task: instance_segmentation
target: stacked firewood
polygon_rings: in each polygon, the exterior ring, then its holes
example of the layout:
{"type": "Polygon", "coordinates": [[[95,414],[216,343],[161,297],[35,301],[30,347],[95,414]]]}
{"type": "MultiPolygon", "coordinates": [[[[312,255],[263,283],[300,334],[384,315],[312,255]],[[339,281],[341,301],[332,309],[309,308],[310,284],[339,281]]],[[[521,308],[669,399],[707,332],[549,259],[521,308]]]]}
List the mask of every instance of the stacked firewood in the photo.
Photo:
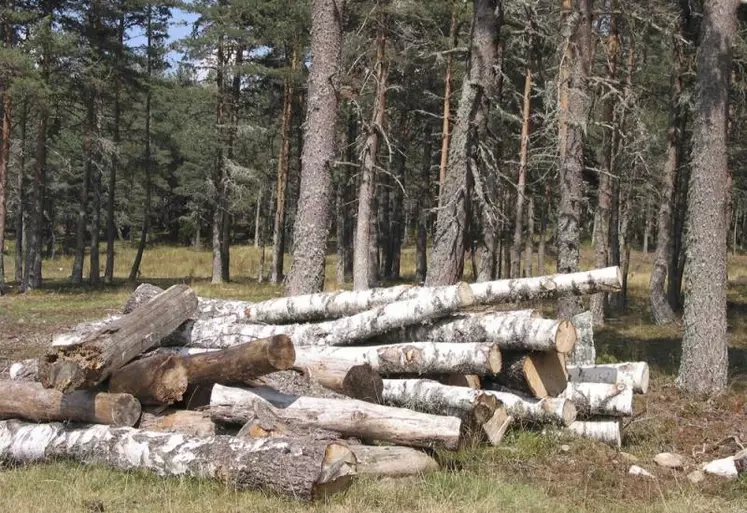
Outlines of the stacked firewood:
{"type": "Polygon", "coordinates": [[[620,271],[615,267],[580,273],[431,288],[406,286],[281,298],[259,303],[200,298],[188,287],[180,284],[165,291],[146,283],[136,289],[120,315],[81,325],[54,338],[50,350],[39,359],[20,362],[10,367],[10,380],[0,381],[0,418],[13,420],[0,421],[0,461],[30,461],[61,457],[125,468],[146,468],[163,475],[192,475],[226,480],[236,486],[258,488],[309,500],[344,489],[355,474],[402,475],[438,469],[433,449],[457,450],[466,443],[499,444],[508,428],[554,426],[620,446],[620,418],[632,414],[632,392],[646,392],[649,371],[645,363],[595,365],[591,320],[587,312],[567,321],[543,318],[534,310],[500,311],[493,305],[620,289],[620,271]]]}

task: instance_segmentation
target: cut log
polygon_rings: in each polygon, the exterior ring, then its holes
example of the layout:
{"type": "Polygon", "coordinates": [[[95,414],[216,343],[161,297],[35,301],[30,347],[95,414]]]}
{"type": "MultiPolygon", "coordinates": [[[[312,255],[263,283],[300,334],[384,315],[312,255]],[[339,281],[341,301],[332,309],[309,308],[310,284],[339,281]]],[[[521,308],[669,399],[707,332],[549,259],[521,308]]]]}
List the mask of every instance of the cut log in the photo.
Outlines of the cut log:
{"type": "Polygon", "coordinates": [[[559,395],[566,389],[568,382],[565,365],[565,359],[563,355],[555,352],[505,352],[503,356],[504,360],[504,367],[501,373],[487,379],[501,386],[521,392],[532,397],[541,398],[550,396],[555,397],[559,395]]]}
{"type": "Polygon", "coordinates": [[[568,426],[576,420],[577,413],[575,405],[569,400],[562,398],[555,398],[549,397],[542,399],[531,398],[504,391],[497,391],[489,390],[485,392],[494,396],[502,403],[508,413],[518,421],[533,424],[556,424],[568,426]]]}
{"type": "Polygon", "coordinates": [[[492,375],[501,371],[502,360],[498,344],[482,343],[413,342],[409,343],[379,346],[357,347],[321,347],[313,346],[298,348],[297,359],[318,358],[338,358],[361,364],[367,363],[379,374],[387,376],[410,375],[427,375],[452,373],[483,375],[492,375]]]}
{"type": "Polygon", "coordinates": [[[622,384],[631,388],[634,393],[646,394],[649,384],[649,365],[645,362],[628,362],[626,363],[574,366],[570,364],[567,368],[570,382],[582,382],[616,384],[622,384]]]}
{"type": "Polygon", "coordinates": [[[26,381],[37,381],[38,377],[38,359],[27,359],[22,361],[11,364],[9,370],[8,375],[11,380],[26,381]]]}
{"type": "Polygon", "coordinates": [[[567,428],[572,432],[580,436],[597,440],[616,447],[621,447],[622,441],[622,420],[618,418],[616,419],[597,419],[585,421],[575,421],[567,428]]]}
{"type": "Polygon", "coordinates": [[[562,321],[519,315],[500,313],[489,313],[484,315],[454,317],[439,320],[429,325],[413,325],[406,328],[392,331],[376,340],[387,343],[398,343],[411,341],[488,342],[497,343],[502,350],[545,351],[556,351],[562,353],[567,353],[572,350],[576,342],[576,330],[570,321],[562,321]]]}
{"type": "Polygon", "coordinates": [[[160,340],[177,328],[195,312],[197,307],[197,298],[193,291],[185,285],[175,285],[132,313],[125,316],[86,336],[79,342],[73,345],[55,347],[39,359],[39,379],[46,388],[54,388],[63,392],[81,388],[91,388],[101,383],[113,372],[121,368],[140,354],[158,344],[160,340]]]}
{"type": "Polygon", "coordinates": [[[189,410],[174,410],[172,409],[158,414],[143,412],[138,427],[143,430],[162,432],[181,433],[190,436],[204,437],[211,436],[216,434],[216,427],[214,422],[207,416],[201,412],[189,410]]]}
{"type": "Polygon", "coordinates": [[[8,381],[2,380],[0,384],[0,419],[18,418],[40,422],[61,421],[106,424],[120,426],[132,426],[136,424],[141,415],[141,404],[132,395],[97,392],[87,390],[64,394],[56,390],[45,389],[41,384],[32,382],[8,381]]]}
{"type": "Polygon", "coordinates": [[[437,376],[436,380],[442,384],[450,386],[460,387],[464,387],[477,390],[482,388],[480,376],[471,374],[446,374],[448,375],[437,376]]]}
{"type": "Polygon", "coordinates": [[[439,465],[435,459],[422,451],[408,447],[394,446],[379,446],[351,445],[350,447],[358,460],[357,471],[359,475],[371,475],[387,477],[398,477],[412,475],[418,475],[439,470],[439,465]]]}
{"type": "Polygon", "coordinates": [[[496,411],[491,419],[482,425],[482,430],[485,435],[488,442],[489,443],[494,446],[498,446],[502,441],[508,428],[510,427],[514,420],[513,416],[509,414],[507,409],[503,407],[499,407],[496,411]]]}
{"type": "Polygon", "coordinates": [[[413,300],[398,302],[333,321],[315,324],[271,325],[228,323],[220,318],[207,321],[198,321],[193,324],[187,341],[182,345],[210,348],[227,347],[259,338],[265,338],[280,334],[285,334],[291,337],[296,347],[307,345],[349,345],[361,340],[376,336],[401,327],[430,320],[456,311],[473,303],[473,298],[470,287],[465,282],[453,286],[440,288],[438,292],[430,296],[427,301],[413,300]]]}
{"type": "Polygon", "coordinates": [[[596,360],[596,352],[593,333],[593,316],[590,311],[586,311],[572,317],[571,321],[577,332],[577,342],[573,350],[568,356],[568,363],[575,365],[593,365],[596,360]]]}
{"type": "Polygon", "coordinates": [[[0,461],[24,463],[63,458],[125,470],[135,469],[152,471],[162,476],[183,476],[221,480],[238,489],[256,489],[285,495],[298,499],[315,499],[343,490],[348,486],[355,473],[355,456],[347,446],[337,442],[332,443],[300,444],[288,439],[239,440],[232,436],[191,437],[180,434],[145,431],[132,428],[114,428],[101,425],[70,427],[59,424],[32,425],[16,421],[0,421],[0,461]]]}
{"type": "Polygon", "coordinates": [[[143,405],[168,405],[182,400],[188,386],[188,377],[187,370],[181,357],[174,355],[166,355],[158,354],[128,364],[114,372],[110,378],[108,389],[112,392],[133,394],[143,405]]]}
{"type": "MultiPolygon", "coordinates": [[[[308,426],[283,419],[275,413],[275,408],[265,403],[256,403],[244,408],[247,420],[236,435],[240,438],[258,439],[263,438],[290,438],[298,440],[336,440],[341,438],[340,433],[308,426]]],[[[222,424],[236,424],[236,420],[232,406],[225,406],[219,405],[210,407],[200,413],[204,415],[209,415],[222,424]]]]}
{"type": "Polygon", "coordinates": [[[315,397],[320,398],[345,400],[350,398],[344,394],[335,391],[325,386],[308,375],[295,369],[287,371],[277,372],[249,382],[249,387],[271,388],[286,395],[315,397]]]}
{"type": "Polygon", "coordinates": [[[228,421],[225,409],[221,411],[221,417],[217,418],[212,415],[213,406],[230,406],[233,423],[242,424],[252,415],[254,404],[263,403],[274,407],[274,413],[284,420],[305,425],[338,432],[346,436],[391,442],[402,445],[429,448],[440,447],[456,451],[460,445],[461,419],[454,417],[436,416],[404,409],[373,404],[353,399],[331,399],[293,396],[281,393],[269,388],[240,389],[214,385],[210,405],[207,410],[215,420],[228,421]]]}
{"type": "Polygon", "coordinates": [[[587,419],[593,416],[602,416],[615,417],[632,415],[633,392],[631,388],[623,384],[583,383],[577,383],[571,382],[561,396],[572,401],[576,406],[579,417],[587,419]]]}
{"type": "Polygon", "coordinates": [[[340,394],[365,401],[377,403],[381,402],[383,383],[381,376],[367,363],[357,363],[353,361],[312,353],[302,353],[297,355],[295,367],[323,386],[340,394]]]}

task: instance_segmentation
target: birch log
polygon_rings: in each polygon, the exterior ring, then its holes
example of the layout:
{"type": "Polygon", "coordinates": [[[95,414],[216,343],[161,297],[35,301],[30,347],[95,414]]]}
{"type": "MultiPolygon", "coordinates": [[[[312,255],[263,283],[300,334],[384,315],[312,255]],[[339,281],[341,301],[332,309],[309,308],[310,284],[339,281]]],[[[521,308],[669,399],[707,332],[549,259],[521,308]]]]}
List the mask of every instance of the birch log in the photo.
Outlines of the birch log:
{"type": "MultiPolygon", "coordinates": [[[[352,399],[343,400],[295,396],[281,393],[269,388],[240,389],[214,385],[208,412],[215,406],[229,406],[235,423],[244,424],[257,403],[274,406],[273,412],[281,418],[291,422],[338,432],[346,436],[391,442],[402,445],[428,448],[439,447],[455,451],[460,445],[461,418],[431,415],[402,408],[389,407],[352,399]],[[248,407],[249,415],[244,412],[248,407]]],[[[220,417],[215,419],[225,421],[229,418],[224,408],[220,417]]]]}
{"type": "Polygon", "coordinates": [[[621,447],[622,441],[622,420],[617,417],[612,419],[596,419],[585,421],[574,421],[567,429],[580,436],[597,440],[616,447],[621,447]]]}
{"type": "Polygon", "coordinates": [[[515,390],[536,398],[542,398],[550,396],[554,397],[560,394],[566,389],[568,382],[564,355],[554,352],[507,352],[503,354],[504,362],[504,367],[501,373],[488,379],[493,382],[504,387],[515,390]]]}
{"type": "Polygon", "coordinates": [[[357,471],[359,475],[371,475],[389,477],[397,477],[422,474],[439,470],[439,466],[435,459],[422,451],[408,447],[394,446],[379,446],[351,445],[350,447],[358,460],[357,471]]]}
{"type": "Polygon", "coordinates": [[[80,388],[91,388],[104,381],[114,371],[121,368],[140,354],[158,344],[160,340],[173,331],[194,313],[197,307],[196,294],[186,285],[176,285],[156,297],[133,313],[125,316],[86,336],[79,342],[73,345],[54,347],[39,359],[38,377],[44,386],[65,392],[80,388]]]}
{"type": "Polygon", "coordinates": [[[643,394],[647,393],[649,382],[649,365],[645,362],[629,362],[625,363],[576,366],[572,365],[567,366],[569,380],[573,382],[582,382],[616,384],[621,384],[630,387],[634,393],[638,393],[643,394]]]}
{"type": "Polygon", "coordinates": [[[577,342],[573,350],[568,356],[568,363],[575,365],[593,365],[596,360],[596,353],[593,332],[593,316],[590,311],[586,311],[572,317],[571,321],[577,332],[577,342]]]}
{"type": "Polygon", "coordinates": [[[40,383],[2,380],[0,384],[0,419],[17,418],[40,422],[65,421],[105,424],[121,426],[132,426],[136,424],[141,415],[141,404],[132,395],[97,392],[87,390],[64,394],[56,390],[44,389],[40,383]]]}
{"type": "Polygon", "coordinates": [[[264,338],[282,334],[290,336],[296,347],[307,345],[348,345],[358,341],[379,335],[404,326],[423,322],[449,314],[473,303],[473,298],[469,285],[461,284],[443,288],[429,297],[429,301],[412,300],[398,302],[333,321],[315,324],[271,325],[227,323],[220,318],[207,321],[196,321],[189,332],[189,338],[184,345],[209,348],[227,347],[259,338],[264,338]]]}
{"type": "Polygon", "coordinates": [[[562,398],[555,398],[549,397],[542,399],[529,398],[503,391],[486,390],[485,392],[494,396],[502,403],[508,413],[519,421],[541,424],[556,424],[568,426],[576,420],[577,413],[575,405],[569,400],[562,398]]]}
{"type": "Polygon", "coordinates": [[[187,370],[179,356],[158,354],[143,359],[134,361],[115,371],[109,380],[108,391],[116,393],[126,393],[134,395],[143,405],[167,405],[181,401],[188,387],[188,379],[187,370]]]}
{"type": "Polygon", "coordinates": [[[633,392],[631,388],[623,384],[585,383],[577,383],[571,382],[561,396],[574,402],[580,417],[587,418],[594,416],[603,416],[616,417],[632,415],[633,392]]]}
{"type": "Polygon", "coordinates": [[[299,499],[315,499],[343,490],[348,486],[355,473],[355,456],[347,446],[339,443],[298,444],[292,440],[284,439],[239,440],[232,436],[192,437],[179,434],[145,431],[132,428],[114,428],[101,425],[70,427],[59,424],[45,424],[33,425],[15,421],[0,422],[0,461],[24,463],[65,458],[85,463],[98,464],[124,470],[136,469],[153,471],[161,476],[185,476],[220,480],[239,489],[254,489],[277,493],[299,499]]]}
{"type": "Polygon", "coordinates": [[[387,343],[399,343],[411,341],[490,342],[497,343],[502,350],[545,351],[556,351],[562,353],[567,353],[572,350],[576,342],[576,330],[569,321],[562,321],[501,313],[489,313],[484,315],[456,317],[442,319],[428,325],[412,325],[406,328],[390,332],[378,339],[387,343]]]}
{"type": "Polygon", "coordinates": [[[450,373],[484,375],[492,375],[501,371],[502,358],[498,344],[481,343],[413,342],[409,343],[378,346],[356,347],[302,347],[297,350],[297,359],[301,361],[308,358],[338,358],[361,364],[368,364],[378,373],[386,376],[442,374],[450,373]]]}

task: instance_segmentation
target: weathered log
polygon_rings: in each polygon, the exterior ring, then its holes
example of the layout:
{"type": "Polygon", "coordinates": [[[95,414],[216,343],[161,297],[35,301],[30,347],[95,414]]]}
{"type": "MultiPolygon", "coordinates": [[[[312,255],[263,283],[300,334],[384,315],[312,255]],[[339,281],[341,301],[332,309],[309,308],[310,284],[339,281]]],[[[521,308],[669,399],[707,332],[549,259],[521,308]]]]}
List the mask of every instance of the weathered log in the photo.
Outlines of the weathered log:
{"type": "Polygon", "coordinates": [[[561,396],[572,401],[577,409],[580,418],[589,418],[593,416],[604,416],[615,417],[632,415],[633,392],[631,388],[623,384],[585,383],[577,383],[571,382],[561,396]]]}
{"type": "Polygon", "coordinates": [[[413,448],[397,446],[381,446],[351,445],[350,447],[358,460],[357,469],[358,474],[391,477],[396,477],[422,474],[439,470],[439,466],[436,460],[424,452],[413,448]]]}
{"type": "Polygon", "coordinates": [[[523,422],[541,424],[556,424],[568,426],[576,420],[577,413],[575,405],[569,400],[562,398],[555,398],[549,397],[542,399],[531,398],[504,391],[485,390],[485,392],[494,396],[502,403],[508,413],[518,421],[523,422]]]}
{"type": "Polygon", "coordinates": [[[473,298],[470,287],[465,282],[453,286],[441,288],[425,301],[414,300],[398,302],[337,320],[314,324],[274,325],[247,324],[231,323],[219,318],[208,321],[196,321],[189,332],[184,334],[189,337],[182,345],[211,348],[226,347],[258,338],[264,338],[282,334],[290,336],[296,347],[307,345],[346,345],[385,333],[394,329],[440,317],[472,304],[473,298]]]}
{"type": "Polygon", "coordinates": [[[572,317],[571,321],[577,332],[577,342],[573,350],[568,356],[568,363],[575,365],[593,365],[596,360],[596,352],[593,333],[593,316],[591,311],[585,311],[572,317]]]}
{"type": "Polygon", "coordinates": [[[182,400],[188,386],[188,377],[187,370],[181,357],[174,355],[159,354],[134,361],[115,371],[110,378],[108,388],[112,392],[133,394],[143,405],[168,405],[182,400]]]}
{"type": "Polygon", "coordinates": [[[38,359],[27,359],[22,361],[11,364],[8,373],[8,375],[11,380],[26,381],[37,381],[38,377],[38,359]]]}
{"type": "Polygon", "coordinates": [[[492,375],[501,371],[502,360],[498,344],[481,343],[413,342],[409,343],[378,346],[346,347],[323,347],[311,346],[299,348],[297,352],[297,359],[316,357],[329,358],[338,358],[361,364],[367,363],[378,373],[386,376],[409,375],[427,375],[452,373],[483,375],[492,375]]]}
{"type": "Polygon", "coordinates": [[[40,383],[2,380],[0,384],[0,419],[18,418],[40,422],[61,421],[106,424],[121,426],[132,426],[136,424],[141,415],[141,404],[132,395],[97,392],[88,390],[76,391],[69,394],[64,394],[56,390],[44,389],[40,383]]]}
{"type": "Polygon", "coordinates": [[[107,317],[78,324],[69,330],[64,332],[53,335],[51,345],[56,347],[73,345],[79,343],[87,337],[115,322],[123,317],[120,315],[108,315],[107,317]]]}
{"type": "Polygon", "coordinates": [[[271,405],[275,414],[284,420],[338,432],[346,436],[391,442],[402,445],[431,448],[438,447],[456,451],[460,445],[461,418],[431,415],[410,410],[379,405],[353,399],[340,400],[287,395],[266,387],[247,389],[231,388],[214,385],[210,405],[206,411],[216,420],[228,422],[230,413],[234,423],[243,424],[253,415],[253,407],[256,403],[271,405]],[[213,416],[213,406],[231,406],[228,413],[222,408],[220,417],[213,416]]]}
{"type": "Polygon", "coordinates": [[[0,421],[0,461],[24,463],[64,458],[126,470],[134,469],[149,470],[163,476],[185,476],[221,480],[238,489],[256,489],[285,495],[298,499],[315,499],[343,490],[348,486],[355,473],[355,456],[347,446],[337,442],[329,443],[299,444],[289,439],[240,440],[232,436],[191,437],[173,433],[154,432],[122,427],[116,428],[100,425],[73,427],[55,423],[34,425],[16,421],[0,421]]]}
{"type": "Polygon", "coordinates": [[[357,363],[352,361],[314,353],[298,353],[294,367],[325,387],[346,396],[370,402],[380,403],[382,395],[383,383],[381,376],[367,363],[357,363]]]}
{"type": "Polygon", "coordinates": [[[142,430],[163,432],[180,433],[190,436],[202,437],[216,435],[216,424],[206,415],[198,411],[188,410],[175,410],[171,409],[161,413],[157,413],[143,412],[139,423],[137,427],[142,430]]]}
{"type": "Polygon", "coordinates": [[[487,379],[501,386],[521,392],[532,397],[541,398],[550,396],[554,397],[560,394],[566,389],[568,382],[565,365],[565,356],[555,352],[503,352],[504,366],[501,373],[487,379]]]}
{"type": "Polygon", "coordinates": [[[79,342],[73,345],[54,347],[39,359],[39,379],[46,388],[54,388],[63,392],[81,388],[91,388],[101,383],[113,372],[121,368],[140,354],[158,344],[160,340],[173,331],[194,313],[197,307],[197,298],[193,291],[185,285],[175,285],[134,312],[108,324],[104,327],[87,335],[79,342]]]}
{"type": "Polygon", "coordinates": [[[621,447],[622,441],[622,423],[621,419],[602,419],[599,418],[586,421],[574,421],[567,429],[580,436],[597,440],[616,447],[621,447]]]}
{"type": "Polygon", "coordinates": [[[645,362],[628,362],[626,363],[590,365],[577,366],[568,365],[567,369],[570,381],[575,382],[582,382],[616,384],[622,384],[631,388],[634,393],[646,394],[649,384],[649,365],[645,362]]]}
{"type": "Polygon", "coordinates": [[[248,387],[260,387],[273,389],[283,394],[294,396],[304,396],[321,398],[346,400],[350,397],[335,391],[325,386],[307,374],[294,369],[287,371],[283,371],[267,375],[247,383],[248,387]]]}
{"type": "Polygon", "coordinates": [[[497,343],[502,350],[545,351],[556,351],[562,353],[567,353],[572,350],[576,342],[576,330],[570,321],[562,321],[496,312],[472,316],[456,316],[439,320],[429,325],[412,325],[406,328],[392,331],[383,336],[377,338],[377,342],[388,343],[399,343],[411,341],[488,342],[497,343]]]}

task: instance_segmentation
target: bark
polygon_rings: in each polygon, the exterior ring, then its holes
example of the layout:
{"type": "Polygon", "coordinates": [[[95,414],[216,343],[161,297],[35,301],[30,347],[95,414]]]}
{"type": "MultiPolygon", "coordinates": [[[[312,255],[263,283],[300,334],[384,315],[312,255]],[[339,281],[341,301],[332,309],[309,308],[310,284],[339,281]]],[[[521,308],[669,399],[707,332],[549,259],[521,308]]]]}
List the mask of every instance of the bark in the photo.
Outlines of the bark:
{"type": "Polygon", "coordinates": [[[65,421],[84,422],[122,426],[134,426],[140,417],[141,406],[137,399],[128,394],[108,393],[93,391],[76,391],[69,394],[63,394],[56,390],[45,389],[38,383],[0,380],[0,419],[16,418],[39,422],[65,421]]]}
{"type": "MultiPolygon", "coordinates": [[[[423,161],[421,166],[419,182],[420,188],[419,194],[416,200],[417,224],[416,247],[416,269],[415,278],[416,282],[420,284],[424,283],[427,275],[428,265],[427,253],[428,239],[428,210],[430,206],[429,200],[430,196],[430,170],[432,158],[432,152],[431,127],[426,123],[423,146],[423,161]]],[[[448,128],[448,124],[445,122],[444,126],[448,128]]],[[[442,164],[444,163],[445,157],[443,157],[442,164]]],[[[443,156],[447,155],[444,151],[443,156]]]]}
{"type": "MultiPolygon", "coordinates": [[[[580,232],[581,210],[583,199],[584,139],[588,114],[589,97],[587,79],[590,73],[592,45],[591,8],[592,0],[575,0],[575,9],[573,0],[562,0],[562,21],[567,41],[560,71],[559,84],[560,91],[559,152],[560,156],[559,169],[559,197],[557,235],[558,256],[557,267],[559,273],[570,273],[579,271],[580,232]]],[[[579,312],[581,305],[577,297],[564,296],[558,299],[558,316],[566,319],[579,312]]]]}
{"type": "Polygon", "coordinates": [[[572,317],[571,321],[576,329],[577,335],[577,342],[573,350],[568,357],[568,362],[577,365],[593,365],[596,360],[596,352],[594,340],[593,325],[593,317],[591,311],[586,311],[572,317]]]}
{"type": "MultiPolygon", "coordinates": [[[[39,110],[39,118],[37,130],[35,164],[32,179],[32,196],[27,243],[26,262],[22,287],[24,290],[40,288],[43,280],[42,273],[42,242],[44,226],[44,202],[46,191],[46,181],[47,153],[46,149],[49,114],[49,106],[43,103],[39,110]]],[[[41,64],[43,80],[49,79],[48,62],[48,50],[45,46],[42,50],[41,64]]],[[[51,23],[51,12],[45,12],[49,15],[49,23],[51,23]]]]}
{"type": "Polygon", "coordinates": [[[368,364],[378,373],[386,376],[409,375],[432,375],[453,373],[458,374],[492,375],[501,371],[501,354],[497,344],[484,343],[416,342],[411,343],[377,346],[353,347],[304,347],[298,349],[297,357],[300,361],[310,357],[319,358],[341,359],[357,364],[368,364]]]}
{"type": "Polygon", "coordinates": [[[297,49],[294,43],[290,59],[291,75],[284,78],[283,111],[280,136],[280,148],[278,160],[277,179],[276,210],[274,219],[273,242],[273,249],[271,283],[276,284],[281,283],[283,276],[285,245],[285,229],[287,185],[289,169],[291,126],[293,98],[295,94],[295,89],[293,85],[294,76],[298,67],[298,60],[297,49]]]}
{"type": "Polygon", "coordinates": [[[15,421],[0,422],[0,461],[24,463],[65,458],[85,463],[102,465],[123,470],[150,470],[161,476],[182,476],[220,480],[237,489],[255,489],[307,500],[319,498],[345,489],[355,473],[355,457],[348,447],[339,443],[323,443],[301,444],[289,439],[246,441],[230,436],[192,437],[174,433],[152,432],[130,428],[113,428],[100,425],[75,427],[56,424],[33,425],[15,421]]]}
{"type": "Polygon", "coordinates": [[[527,220],[527,238],[525,248],[525,254],[524,277],[533,277],[534,235],[534,198],[530,195],[528,199],[527,220]]]}
{"type": "MultiPolygon", "coordinates": [[[[510,278],[519,278],[521,275],[521,257],[522,237],[524,221],[523,216],[526,188],[526,181],[527,161],[529,137],[529,128],[531,112],[532,72],[528,65],[525,72],[525,79],[523,101],[521,139],[518,177],[515,208],[514,231],[512,251],[512,256],[510,278]]],[[[529,261],[531,264],[531,256],[529,261]]]]}
{"type": "Polygon", "coordinates": [[[736,36],[738,0],[713,0],[706,3],[697,60],[697,77],[695,118],[693,131],[692,170],[688,199],[686,276],[682,356],[677,382],[678,387],[690,393],[716,394],[725,391],[727,384],[728,346],[726,308],[726,265],[728,228],[724,214],[729,192],[726,188],[728,159],[726,143],[729,95],[732,58],[732,42],[736,36]]]}
{"type": "Polygon", "coordinates": [[[486,142],[488,113],[498,81],[498,56],[500,20],[497,0],[475,0],[468,76],[464,81],[455,125],[449,149],[448,168],[440,193],[438,213],[431,260],[426,280],[426,285],[446,285],[455,283],[462,279],[470,210],[470,198],[479,155],[479,144],[486,142]]]}
{"type": "Polygon", "coordinates": [[[300,370],[311,379],[317,382],[323,386],[340,394],[365,401],[377,403],[381,402],[383,383],[381,376],[368,363],[358,363],[354,361],[332,357],[318,353],[299,351],[294,367],[300,370]]]}
{"type": "Polygon", "coordinates": [[[622,420],[617,418],[613,419],[605,419],[600,418],[592,420],[573,422],[568,428],[568,430],[580,436],[597,440],[619,448],[622,444],[622,420]]]}
{"type": "Polygon", "coordinates": [[[424,452],[416,449],[398,446],[381,446],[351,445],[350,447],[357,459],[357,473],[361,475],[369,475],[396,478],[404,476],[419,475],[439,470],[439,465],[435,459],[424,452]]]}
{"type": "Polygon", "coordinates": [[[486,392],[497,398],[503,405],[509,414],[515,417],[517,421],[538,424],[556,424],[568,426],[574,422],[577,414],[575,405],[569,400],[562,398],[548,398],[538,399],[525,397],[506,391],[487,390],[486,392]]]}
{"type": "Polygon", "coordinates": [[[92,94],[87,99],[87,111],[86,132],[84,136],[84,148],[85,162],[83,172],[82,180],[79,191],[77,219],[76,222],[76,235],[75,254],[72,267],[71,282],[75,284],[82,284],[83,276],[83,270],[85,251],[85,240],[87,224],[87,213],[89,197],[89,190],[93,165],[93,150],[94,140],[93,128],[95,116],[95,102],[92,94]]]}
{"type": "Polygon", "coordinates": [[[137,427],[142,430],[151,431],[173,433],[180,433],[188,436],[205,437],[211,436],[216,434],[216,427],[214,422],[207,416],[201,412],[186,410],[167,410],[166,412],[156,414],[144,411],[141,416],[140,421],[137,427]]]}
{"type": "Polygon", "coordinates": [[[216,122],[215,127],[217,144],[212,177],[212,184],[214,191],[214,204],[211,235],[212,239],[212,263],[211,284],[220,284],[226,281],[228,270],[224,266],[226,259],[222,242],[222,236],[224,221],[224,216],[228,216],[227,180],[226,165],[223,152],[223,134],[225,102],[225,85],[226,47],[224,35],[220,35],[218,40],[217,51],[216,84],[217,88],[216,115],[216,122]]]}
{"type": "Polygon", "coordinates": [[[568,378],[565,366],[565,356],[554,352],[504,352],[503,368],[500,374],[493,376],[490,380],[501,386],[518,391],[531,397],[542,398],[550,396],[555,397],[562,393],[568,385],[568,378]]]}
{"type": "MultiPolygon", "coordinates": [[[[443,109],[441,157],[439,169],[439,198],[441,198],[447,171],[448,160],[451,137],[451,99],[453,92],[453,52],[448,52],[446,59],[446,65],[444,83],[444,96],[443,109]]],[[[458,43],[457,20],[457,3],[453,2],[449,34],[450,50],[455,49],[458,43]]]]}
{"type": "Polygon", "coordinates": [[[254,248],[259,249],[262,236],[262,228],[263,224],[262,213],[262,205],[264,189],[264,185],[260,183],[257,193],[256,205],[255,212],[254,235],[254,248]]]}
{"type": "MultiPolygon", "coordinates": [[[[5,282],[5,275],[4,260],[5,248],[6,206],[6,189],[8,166],[10,157],[11,137],[12,99],[10,92],[6,86],[6,91],[2,96],[2,133],[0,143],[0,288],[5,282]]],[[[14,32],[6,21],[3,25],[4,39],[4,46],[8,51],[12,45],[12,40],[14,32]]],[[[8,2],[8,6],[12,11],[13,7],[13,2],[8,2]]]]}
{"type": "Polygon", "coordinates": [[[22,361],[11,364],[8,370],[8,375],[11,380],[26,381],[37,381],[38,367],[38,359],[27,359],[22,361]]]}
{"type": "Polygon", "coordinates": [[[597,415],[616,417],[623,416],[632,416],[633,389],[623,384],[589,383],[583,383],[571,382],[561,396],[572,401],[577,409],[579,417],[588,418],[597,415]]]}
{"type": "Polygon", "coordinates": [[[28,111],[28,101],[24,99],[22,103],[20,122],[20,144],[18,161],[17,187],[18,203],[15,224],[16,237],[15,258],[15,279],[18,284],[20,290],[24,290],[24,247],[27,240],[24,234],[25,230],[24,223],[26,187],[25,171],[26,163],[26,147],[27,133],[28,111]]]}
{"type": "Polygon", "coordinates": [[[543,276],[545,273],[545,250],[546,244],[548,216],[550,208],[550,191],[549,184],[546,184],[545,189],[545,197],[543,202],[540,223],[540,237],[538,245],[538,275],[543,276]]]}
{"type": "Polygon", "coordinates": [[[176,285],[155,298],[135,313],[124,316],[86,337],[75,345],[54,347],[39,360],[39,380],[48,388],[55,388],[63,392],[81,388],[89,388],[100,383],[114,371],[124,366],[139,354],[156,345],[165,337],[193,315],[197,307],[197,300],[193,291],[184,285],[176,285]]]}
{"type": "Polygon", "coordinates": [[[115,393],[125,393],[133,395],[144,405],[155,405],[172,404],[182,400],[188,386],[188,377],[187,370],[181,358],[173,355],[156,355],[132,362],[113,372],[109,381],[108,390],[115,393]]]}
{"type": "Polygon", "coordinates": [[[94,142],[91,155],[92,161],[91,186],[92,186],[92,208],[90,254],[90,259],[89,282],[93,285],[98,285],[100,278],[100,260],[99,249],[101,225],[101,199],[102,187],[103,149],[101,145],[101,139],[103,138],[102,127],[103,111],[104,107],[102,93],[97,90],[94,100],[96,104],[95,109],[95,115],[93,131],[94,137],[94,142]]]}
{"type": "Polygon", "coordinates": [[[578,366],[572,365],[567,366],[569,381],[579,383],[604,383],[616,385],[624,385],[632,389],[634,393],[644,394],[648,391],[649,381],[649,365],[645,362],[625,362],[627,363],[588,365],[582,365],[578,366]]]}
{"type": "MultiPolygon", "coordinates": [[[[223,387],[217,384],[212,391],[210,406],[207,411],[210,412],[213,406],[230,405],[234,423],[243,423],[245,415],[242,411],[258,403],[275,407],[274,413],[283,419],[323,429],[340,432],[343,436],[392,442],[401,445],[431,448],[440,447],[450,450],[457,450],[460,445],[460,430],[462,422],[459,418],[433,415],[415,412],[410,410],[379,405],[353,399],[340,400],[286,395],[269,388],[256,388],[249,390],[223,387]]],[[[222,416],[223,421],[227,420],[227,416],[222,416]]]]}
{"type": "Polygon", "coordinates": [[[326,251],[329,223],[330,172],[335,156],[335,129],[338,103],[336,85],[342,45],[344,0],[313,0],[311,10],[312,14],[311,43],[312,64],[308,80],[308,108],[302,155],[301,182],[294,233],[293,258],[291,269],[287,282],[286,291],[288,295],[306,294],[323,290],[326,251]]]}

